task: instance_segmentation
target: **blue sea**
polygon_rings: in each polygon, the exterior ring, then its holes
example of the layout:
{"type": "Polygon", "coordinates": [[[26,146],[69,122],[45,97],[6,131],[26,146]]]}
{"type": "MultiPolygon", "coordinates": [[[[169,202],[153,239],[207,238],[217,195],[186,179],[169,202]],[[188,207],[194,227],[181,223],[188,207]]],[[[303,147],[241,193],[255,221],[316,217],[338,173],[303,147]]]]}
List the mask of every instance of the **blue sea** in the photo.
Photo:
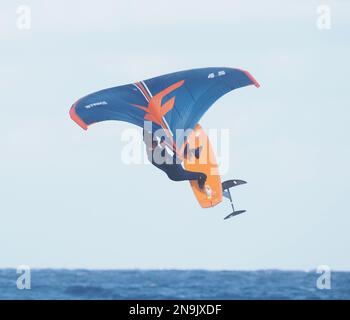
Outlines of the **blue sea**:
{"type": "Polygon", "coordinates": [[[318,289],[316,283],[317,279],[320,275],[314,272],[268,270],[260,271],[216,271],[194,270],[77,270],[35,269],[30,272],[30,289],[17,289],[17,279],[20,275],[16,273],[16,269],[1,269],[0,274],[0,299],[150,299],[350,299],[350,272],[332,272],[330,280],[331,289],[318,289]]]}

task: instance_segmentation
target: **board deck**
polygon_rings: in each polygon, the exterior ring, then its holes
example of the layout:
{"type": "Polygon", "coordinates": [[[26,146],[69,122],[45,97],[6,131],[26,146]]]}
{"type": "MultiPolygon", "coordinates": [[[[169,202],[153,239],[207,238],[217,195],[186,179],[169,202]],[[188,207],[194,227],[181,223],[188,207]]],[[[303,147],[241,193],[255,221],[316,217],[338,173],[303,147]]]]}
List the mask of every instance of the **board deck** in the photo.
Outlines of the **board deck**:
{"type": "Polygon", "coordinates": [[[212,207],[218,204],[222,201],[222,190],[221,179],[215,155],[208,137],[199,124],[197,124],[195,128],[189,136],[187,142],[187,156],[184,160],[184,166],[186,170],[205,173],[207,176],[207,180],[204,189],[199,188],[197,181],[190,181],[191,187],[201,207],[206,208],[212,207]],[[200,147],[199,159],[195,157],[194,150],[199,147],[200,147]]]}

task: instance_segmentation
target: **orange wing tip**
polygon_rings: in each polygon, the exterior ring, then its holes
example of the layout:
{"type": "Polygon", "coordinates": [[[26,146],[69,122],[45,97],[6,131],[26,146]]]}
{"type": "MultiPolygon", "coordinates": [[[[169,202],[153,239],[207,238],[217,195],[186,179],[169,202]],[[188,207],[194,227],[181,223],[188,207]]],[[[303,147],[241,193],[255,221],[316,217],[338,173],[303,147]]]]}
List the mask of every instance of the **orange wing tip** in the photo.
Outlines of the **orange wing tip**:
{"type": "Polygon", "coordinates": [[[259,88],[260,86],[260,85],[256,79],[247,71],[246,70],[242,70],[246,75],[253,83],[255,87],[259,88]]]}
{"type": "Polygon", "coordinates": [[[76,106],[76,102],[71,108],[69,113],[72,120],[76,122],[82,129],[86,130],[88,129],[88,125],[80,118],[76,112],[75,108],[76,106]]]}

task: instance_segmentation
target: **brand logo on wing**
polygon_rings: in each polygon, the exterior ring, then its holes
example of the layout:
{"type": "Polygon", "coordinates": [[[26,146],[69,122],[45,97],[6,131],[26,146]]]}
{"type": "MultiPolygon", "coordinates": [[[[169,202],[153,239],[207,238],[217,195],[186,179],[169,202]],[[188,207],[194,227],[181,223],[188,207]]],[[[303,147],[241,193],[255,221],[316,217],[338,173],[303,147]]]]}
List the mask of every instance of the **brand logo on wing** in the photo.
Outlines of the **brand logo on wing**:
{"type": "Polygon", "coordinates": [[[171,85],[153,96],[150,93],[147,87],[140,82],[135,84],[137,86],[148,102],[148,106],[144,106],[133,104],[132,105],[140,109],[145,111],[144,119],[155,123],[159,125],[163,125],[163,117],[174,107],[175,101],[175,97],[173,97],[163,104],[162,103],[162,99],[167,95],[177,89],[183,85],[185,81],[181,80],[171,85]]]}
{"type": "Polygon", "coordinates": [[[84,108],[89,109],[95,107],[106,105],[109,104],[105,101],[99,101],[101,102],[92,103],[88,105],[84,106],[84,108]]]}
{"type": "Polygon", "coordinates": [[[217,77],[226,75],[226,72],[223,70],[220,71],[219,70],[217,74],[213,73],[211,73],[208,75],[208,79],[211,79],[217,77]]]}

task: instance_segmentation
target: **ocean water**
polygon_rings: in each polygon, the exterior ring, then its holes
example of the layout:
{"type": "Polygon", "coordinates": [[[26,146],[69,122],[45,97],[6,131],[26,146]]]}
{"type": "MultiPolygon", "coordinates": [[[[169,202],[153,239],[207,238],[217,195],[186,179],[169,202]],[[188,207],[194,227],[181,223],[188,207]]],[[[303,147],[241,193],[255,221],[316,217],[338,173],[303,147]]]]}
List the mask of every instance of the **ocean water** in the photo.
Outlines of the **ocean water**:
{"type": "Polygon", "coordinates": [[[17,289],[17,280],[19,276],[14,269],[1,269],[0,274],[0,299],[350,299],[350,272],[331,272],[331,289],[318,289],[316,283],[319,276],[316,272],[265,270],[267,271],[215,271],[193,270],[75,270],[38,269],[31,270],[30,279],[30,289],[17,289]]]}

